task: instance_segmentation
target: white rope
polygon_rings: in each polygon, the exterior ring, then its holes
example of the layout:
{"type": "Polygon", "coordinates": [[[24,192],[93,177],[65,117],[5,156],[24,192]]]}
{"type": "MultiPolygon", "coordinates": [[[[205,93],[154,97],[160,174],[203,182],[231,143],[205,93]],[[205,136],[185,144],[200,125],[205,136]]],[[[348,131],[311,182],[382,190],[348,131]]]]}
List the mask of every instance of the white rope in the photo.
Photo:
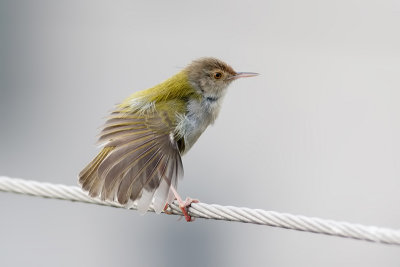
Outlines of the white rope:
{"type": "MultiPolygon", "coordinates": [[[[400,245],[400,230],[396,230],[371,226],[365,226],[363,225],[302,216],[257,209],[242,208],[212,204],[200,203],[193,203],[189,209],[189,215],[198,218],[232,221],[257,224],[296,230],[323,234],[375,242],[396,245],[400,245]]],[[[0,191],[10,192],[35,196],[75,201],[123,208],[118,203],[110,202],[104,202],[98,199],[93,199],[89,197],[78,186],[70,186],[25,180],[0,176],[0,191]]],[[[178,205],[174,202],[169,209],[169,212],[176,215],[182,215],[178,205]]],[[[151,207],[149,211],[155,211],[151,207]]]]}

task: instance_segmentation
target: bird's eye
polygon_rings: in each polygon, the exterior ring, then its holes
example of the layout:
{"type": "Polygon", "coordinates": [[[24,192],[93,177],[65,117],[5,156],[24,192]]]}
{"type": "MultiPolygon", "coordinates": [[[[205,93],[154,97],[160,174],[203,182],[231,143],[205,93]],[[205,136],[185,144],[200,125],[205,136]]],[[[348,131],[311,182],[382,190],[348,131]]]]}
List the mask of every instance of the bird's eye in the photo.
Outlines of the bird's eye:
{"type": "Polygon", "coordinates": [[[215,72],[214,74],[214,78],[217,79],[221,79],[223,75],[221,72],[215,72]]]}

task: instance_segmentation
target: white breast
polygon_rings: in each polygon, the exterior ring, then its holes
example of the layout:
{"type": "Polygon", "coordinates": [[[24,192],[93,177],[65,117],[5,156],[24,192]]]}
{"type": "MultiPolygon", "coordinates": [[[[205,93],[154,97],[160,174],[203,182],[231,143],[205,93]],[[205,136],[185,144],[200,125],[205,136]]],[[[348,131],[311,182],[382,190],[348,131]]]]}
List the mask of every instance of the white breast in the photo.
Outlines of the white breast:
{"type": "Polygon", "coordinates": [[[178,124],[176,130],[177,134],[183,137],[185,141],[185,152],[187,152],[197,140],[207,127],[211,124],[213,124],[219,113],[219,112],[223,96],[218,99],[211,100],[204,98],[201,100],[190,100],[187,107],[188,112],[183,116],[178,116],[178,124]]]}

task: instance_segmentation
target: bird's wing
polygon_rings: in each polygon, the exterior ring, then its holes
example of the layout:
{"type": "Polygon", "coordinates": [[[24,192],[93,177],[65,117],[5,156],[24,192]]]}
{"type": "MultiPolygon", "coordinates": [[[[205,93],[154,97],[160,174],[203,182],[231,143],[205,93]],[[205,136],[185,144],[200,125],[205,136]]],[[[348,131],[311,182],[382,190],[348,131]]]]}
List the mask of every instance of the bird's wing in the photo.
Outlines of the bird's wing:
{"type": "Polygon", "coordinates": [[[126,112],[126,110],[118,110],[112,113],[100,134],[99,142],[105,143],[103,150],[80,174],[80,181],[84,189],[88,190],[90,195],[94,197],[100,195],[102,200],[115,200],[124,205],[130,200],[138,200],[138,210],[143,213],[147,210],[153,200],[154,207],[157,213],[162,211],[168,201],[169,204],[173,199],[170,189],[171,185],[176,188],[178,179],[183,177],[183,167],[177,142],[174,136],[174,119],[166,112],[152,109],[144,112],[126,112]]]}

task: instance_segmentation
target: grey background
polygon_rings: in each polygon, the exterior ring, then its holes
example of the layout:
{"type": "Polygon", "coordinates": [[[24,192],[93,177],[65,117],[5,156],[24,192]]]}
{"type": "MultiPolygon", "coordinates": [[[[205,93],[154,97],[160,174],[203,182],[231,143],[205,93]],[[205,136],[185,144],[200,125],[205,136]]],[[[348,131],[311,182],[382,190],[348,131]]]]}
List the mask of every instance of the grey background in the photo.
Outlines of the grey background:
{"type": "MultiPolygon", "coordinates": [[[[103,119],[116,103],[135,91],[147,88],[176,73],[193,59],[203,56],[216,56],[231,64],[238,71],[252,71],[262,73],[259,77],[237,81],[230,88],[216,124],[208,129],[184,159],[185,177],[179,188],[180,195],[195,197],[205,202],[265,209],[400,229],[400,120],[399,93],[400,49],[400,1],[319,1],[315,0],[243,1],[10,1],[0,0],[0,175],[75,185],[77,174],[98,151],[94,144],[103,119]]],[[[188,224],[174,216],[148,214],[141,216],[134,211],[0,193],[0,266],[400,266],[400,249],[396,247],[300,232],[245,224],[200,220],[188,224]]]]}

